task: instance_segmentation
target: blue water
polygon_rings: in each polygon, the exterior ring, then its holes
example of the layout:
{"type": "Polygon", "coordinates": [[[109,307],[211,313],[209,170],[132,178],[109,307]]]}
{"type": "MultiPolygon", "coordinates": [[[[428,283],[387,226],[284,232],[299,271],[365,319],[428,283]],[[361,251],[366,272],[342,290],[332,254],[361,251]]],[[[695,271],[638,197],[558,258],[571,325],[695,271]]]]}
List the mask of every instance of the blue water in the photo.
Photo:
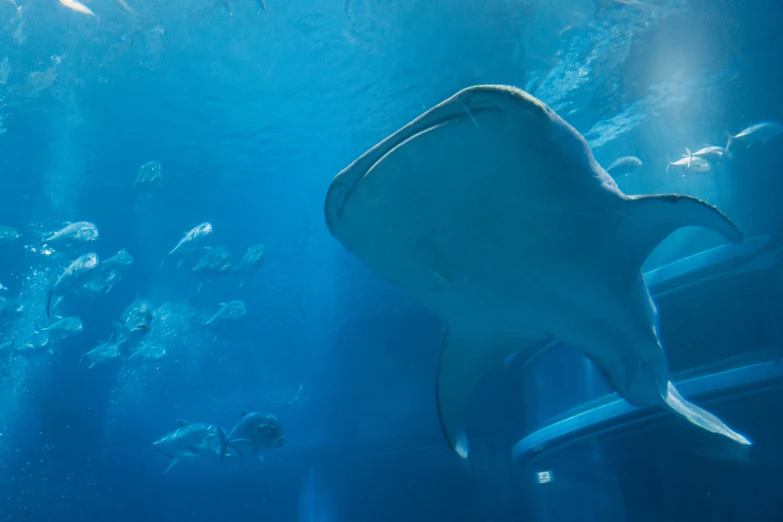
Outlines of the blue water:
{"type": "MultiPolygon", "coordinates": [[[[126,278],[104,296],[64,299],[59,313],[81,316],[85,329],[49,354],[0,361],[0,521],[56,521],[262,520],[307,522],[428,520],[477,521],[546,520],[521,497],[510,453],[533,403],[555,415],[574,405],[523,392],[512,374],[496,368],[472,417],[476,463],[468,468],[449,450],[438,425],[434,389],[442,326],[437,318],[372,273],[330,236],[323,215],[325,193],[333,176],[379,140],[463,87],[485,83],[512,84],[541,98],[585,136],[602,166],[626,154],[640,157],[645,165],[617,183],[627,193],[680,192],[704,198],[728,213],[746,235],[781,235],[783,139],[736,152],[734,160],[702,176],[665,172],[666,155],[679,160],[685,146],[725,145],[725,130],[734,133],[759,120],[783,120],[783,3],[682,0],[429,1],[400,0],[266,1],[267,12],[254,0],[127,1],[135,16],[108,0],[91,0],[92,18],[48,0],[0,0],[0,224],[15,227],[23,237],[0,254],[0,281],[26,311],[2,336],[27,339],[45,319],[46,293],[70,258],[44,252],[42,239],[69,221],[90,220],[100,229],[95,249],[103,259],[126,247],[136,259],[126,278]],[[230,430],[244,410],[273,412],[286,428],[286,445],[257,459],[180,463],[164,475],[169,459],[145,446],[176,428],[175,419],[217,423],[230,430]],[[267,257],[259,274],[242,285],[232,276],[199,286],[174,262],[159,263],[187,230],[206,220],[214,225],[212,244],[228,247],[237,263],[247,247],[262,242],[267,257]],[[139,369],[118,362],[90,369],[78,363],[82,354],[113,333],[111,324],[138,295],[151,301],[156,312],[151,336],[165,344],[166,356],[139,369]],[[224,301],[245,300],[248,318],[216,337],[198,328],[224,301]],[[140,166],[153,159],[163,166],[162,184],[150,197],[137,194],[132,185],[140,166]]],[[[676,232],[648,259],[647,270],[723,243],[714,233],[689,229],[676,232]]],[[[641,513],[655,513],[656,499],[631,494],[641,513]]],[[[724,520],[685,510],[673,520],[724,520]]],[[[607,463],[588,459],[573,465],[606,468],[607,463]]],[[[543,382],[559,378],[549,366],[538,378],[543,382]]],[[[577,504],[565,520],[582,520],[577,504]]]]}

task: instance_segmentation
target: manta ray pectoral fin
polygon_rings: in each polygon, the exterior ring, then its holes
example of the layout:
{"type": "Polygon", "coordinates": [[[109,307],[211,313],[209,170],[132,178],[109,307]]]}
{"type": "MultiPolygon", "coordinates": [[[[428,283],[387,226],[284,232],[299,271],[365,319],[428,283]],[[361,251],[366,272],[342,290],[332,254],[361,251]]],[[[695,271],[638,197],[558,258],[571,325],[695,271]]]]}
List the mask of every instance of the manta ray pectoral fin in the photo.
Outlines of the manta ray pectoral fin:
{"type": "Polygon", "coordinates": [[[684,417],[691,423],[706,430],[726,437],[743,445],[752,445],[751,441],[742,435],[733,430],[717,417],[713,414],[697,406],[683,398],[670,380],[662,397],[666,406],[676,413],[684,417]]]}
{"type": "Polygon", "coordinates": [[[720,234],[732,243],[737,244],[742,242],[743,236],[735,224],[717,208],[699,199],[690,196],[675,194],[629,196],[629,217],[622,238],[629,242],[627,252],[631,259],[635,277],[638,270],[658,244],[674,231],[687,226],[697,226],[710,229],[720,234]]]}
{"type": "Polygon", "coordinates": [[[466,331],[447,329],[444,334],[441,348],[437,381],[437,402],[439,417],[444,434],[451,448],[463,459],[468,458],[468,444],[464,434],[464,426],[475,387],[489,370],[510,355],[531,345],[546,342],[552,338],[542,333],[532,331],[503,335],[499,335],[488,329],[484,331],[466,331]]]}

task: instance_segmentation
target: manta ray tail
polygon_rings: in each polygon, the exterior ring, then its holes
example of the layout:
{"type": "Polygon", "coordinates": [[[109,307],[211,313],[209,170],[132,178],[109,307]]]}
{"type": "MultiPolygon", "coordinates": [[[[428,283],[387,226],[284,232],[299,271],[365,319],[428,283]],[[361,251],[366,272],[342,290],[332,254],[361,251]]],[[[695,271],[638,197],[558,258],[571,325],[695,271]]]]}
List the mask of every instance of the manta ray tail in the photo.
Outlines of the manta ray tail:
{"type": "Polygon", "coordinates": [[[662,398],[667,407],[676,413],[686,418],[689,422],[710,432],[724,436],[743,445],[752,445],[751,441],[742,435],[733,430],[717,417],[709,412],[697,406],[683,398],[673,384],[669,380],[665,394],[662,394],[662,398]]]}

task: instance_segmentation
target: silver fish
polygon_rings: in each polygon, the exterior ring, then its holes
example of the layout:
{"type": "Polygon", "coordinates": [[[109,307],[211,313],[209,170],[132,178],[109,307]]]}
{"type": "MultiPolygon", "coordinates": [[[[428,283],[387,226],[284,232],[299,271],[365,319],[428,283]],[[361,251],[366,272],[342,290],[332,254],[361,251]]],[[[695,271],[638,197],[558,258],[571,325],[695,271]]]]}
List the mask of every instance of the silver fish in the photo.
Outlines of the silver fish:
{"type": "Polygon", "coordinates": [[[729,134],[728,136],[726,148],[728,150],[734,141],[738,141],[745,142],[749,144],[759,142],[763,144],[783,133],[783,126],[779,123],[775,121],[765,121],[753,125],[743,130],[738,134],[733,136],[729,134]]]}
{"type": "Polygon", "coordinates": [[[196,460],[206,456],[217,456],[222,463],[230,444],[222,427],[209,423],[193,423],[183,420],[178,420],[179,428],[149,445],[162,453],[171,459],[169,466],[165,469],[164,474],[171,470],[180,460],[196,460]]]}
{"type": "Polygon", "coordinates": [[[84,221],[81,222],[69,223],[63,228],[44,240],[48,245],[61,248],[71,248],[76,246],[90,243],[99,239],[99,233],[97,227],[92,223],[84,221]]]}
{"type": "Polygon", "coordinates": [[[79,290],[83,285],[91,280],[98,268],[99,262],[98,255],[94,252],[90,252],[79,257],[70,264],[58,278],[53,287],[48,293],[46,311],[48,316],[50,316],[52,299],[55,295],[61,297],[79,290]]]}

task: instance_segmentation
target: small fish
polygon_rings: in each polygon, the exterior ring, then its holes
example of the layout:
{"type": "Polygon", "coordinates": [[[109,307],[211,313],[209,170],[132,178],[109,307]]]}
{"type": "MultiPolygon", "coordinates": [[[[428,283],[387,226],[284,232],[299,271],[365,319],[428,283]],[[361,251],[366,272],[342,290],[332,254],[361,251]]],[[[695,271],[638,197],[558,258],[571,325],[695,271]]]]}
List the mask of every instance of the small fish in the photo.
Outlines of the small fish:
{"type": "Polygon", "coordinates": [[[195,460],[209,456],[217,456],[221,463],[228,452],[228,446],[232,446],[227,437],[222,427],[209,423],[191,423],[185,420],[177,420],[178,428],[148,446],[154,448],[171,459],[169,466],[164,470],[164,474],[169,472],[180,460],[195,460]]]}
{"type": "Polygon", "coordinates": [[[614,176],[620,176],[632,173],[643,165],[639,158],[632,156],[628,156],[626,157],[622,157],[614,161],[606,170],[609,173],[614,176]]]}
{"type": "Polygon", "coordinates": [[[45,349],[52,355],[54,351],[51,345],[51,337],[47,332],[39,330],[36,328],[28,341],[22,346],[16,348],[15,352],[19,353],[28,358],[33,356],[45,349]]]}
{"type": "Polygon", "coordinates": [[[83,14],[97,18],[95,14],[86,6],[76,0],[60,0],[61,4],[70,9],[83,14]]]}
{"type": "Polygon", "coordinates": [[[83,329],[83,325],[81,319],[76,316],[69,316],[67,317],[58,317],[54,323],[42,328],[36,328],[36,330],[47,333],[52,341],[62,340],[72,336],[82,331],[83,329]]]}
{"type": "Polygon", "coordinates": [[[228,441],[239,454],[249,454],[258,456],[262,460],[264,459],[260,452],[284,446],[285,438],[282,425],[275,416],[261,412],[248,413],[242,410],[242,417],[228,435],[228,441]]]}
{"type": "Polygon", "coordinates": [[[198,292],[205,281],[207,282],[228,274],[233,270],[232,263],[232,257],[229,251],[225,247],[219,246],[214,248],[208,247],[205,255],[191,271],[191,276],[197,276],[201,281],[198,292]]]}
{"type": "Polygon", "coordinates": [[[21,236],[19,232],[13,228],[9,226],[0,226],[0,244],[11,244],[16,242],[21,236]]]}
{"type": "Polygon", "coordinates": [[[98,255],[94,252],[90,252],[81,256],[72,262],[59,277],[52,288],[48,293],[46,311],[48,316],[50,316],[52,300],[54,296],[62,297],[68,294],[78,291],[83,285],[91,280],[97,270],[99,263],[98,255]]]}
{"type": "Polygon", "coordinates": [[[69,223],[63,228],[44,240],[48,245],[58,248],[69,248],[90,243],[96,241],[99,237],[98,229],[92,222],[84,222],[69,223]]]}
{"type": "Polygon", "coordinates": [[[139,191],[149,192],[158,187],[162,181],[162,167],[159,161],[149,161],[141,166],[134,181],[134,188],[139,191]]]}
{"type": "Polygon", "coordinates": [[[223,303],[219,303],[220,308],[207,322],[202,325],[202,329],[223,321],[235,321],[240,319],[246,317],[247,313],[245,303],[239,300],[223,303]]]}
{"type": "Polygon", "coordinates": [[[146,362],[158,360],[166,355],[166,349],[160,345],[148,342],[143,342],[136,351],[131,354],[126,360],[130,363],[136,365],[140,365],[146,362]]]}
{"type": "Polygon", "coordinates": [[[7,351],[13,352],[14,350],[13,351],[15,344],[15,340],[16,339],[12,338],[8,340],[7,340],[2,343],[0,343],[0,353],[7,351]]]}
{"type": "Polygon", "coordinates": [[[6,298],[0,296],[0,320],[5,321],[9,321],[15,319],[20,316],[23,312],[23,308],[17,305],[15,306],[6,298]]]}
{"type": "Polygon", "coordinates": [[[113,343],[111,341],[114,334],[112,334],[107,342],[99,342],[99,344],[92,349],[82,355],[79,361],[79,366],[81,366],[83,360],[87,358],[90,362],[88,369],[92,369],[99,364],[104,364],[119,359],[121,355],[120,346],[124,341],[120,341],[113,343]]]}
{"type": "Polygon", "coordinates": [[[686,149],[687,155],[675,162],[671,162],[667,156],[667,163],[666,171],[667,173],[672,166],[680,168],[684,168],[687,172],[707,172],[712,169],[712,165],[707,161],[700,157],[695,157],[687,147],[686,149]]]}
{"type": "Polygon", "coordinates": [[[209,239],[213,232],[213,227],[209,222],[205,222],[188,231],[173,249],[169,252],[169,256],[182,258],[195,251],[198,247],[203,246],[205,242],[209,239]]]}
{"type": "Polygon", "coordinates": [[[126,249],[122,249],[116,254],[103,261],[100,265],[100,269],[104,276],[104,282],[106,287],[105,292],[109,292],[116,283],[124,278],[130,266],[134,263],[134,259],[126,249]]]}
{"type": "Polygon", "coordinates": [[[140,336],[144,336],[149,332],[153,318],[152,307],[149,301],[138,298],[126,308],[121,317],[121,322],[115,324],[120,338],[125,338],[129,337],[133,334],[137,334],[140,336]]]}
{"type": "Polygon", "coordinates": [[[713,156],[718,159],[722,159],[724,155],[731,160],[732,156],[728,149],[723,147],[717,146],[707,146],[693,153],[693,156],[704,157],[708,157],[713,156]]]}
{"type": "Polygon", "coordinates": [[[115,0],[115,3],[124,11],[129,14],[134,15],[136,14],[128,5],[125,1],[126,0],[115,0]]]}
{"type": "Polygon", "coordinates": [[[245,278],[258,271],[264,262],[265,254],[265,249],[263,245],[257,244],[248,248],[240,263],[236,268],[236,276],[241,278],[240,287],[243,285],[245,278]]]}
{"type": "Polygon", "coordinates": [[[739,141],[748,143],[748,145],[759,142],[763,144],[783,133],[783,127],[780,123],[773,121],[765,121],[753,125],[745,129],[736,135],[733,136],[727,133],[728,136],[726,148],[728,150],[734,141],[739,141]]]}

